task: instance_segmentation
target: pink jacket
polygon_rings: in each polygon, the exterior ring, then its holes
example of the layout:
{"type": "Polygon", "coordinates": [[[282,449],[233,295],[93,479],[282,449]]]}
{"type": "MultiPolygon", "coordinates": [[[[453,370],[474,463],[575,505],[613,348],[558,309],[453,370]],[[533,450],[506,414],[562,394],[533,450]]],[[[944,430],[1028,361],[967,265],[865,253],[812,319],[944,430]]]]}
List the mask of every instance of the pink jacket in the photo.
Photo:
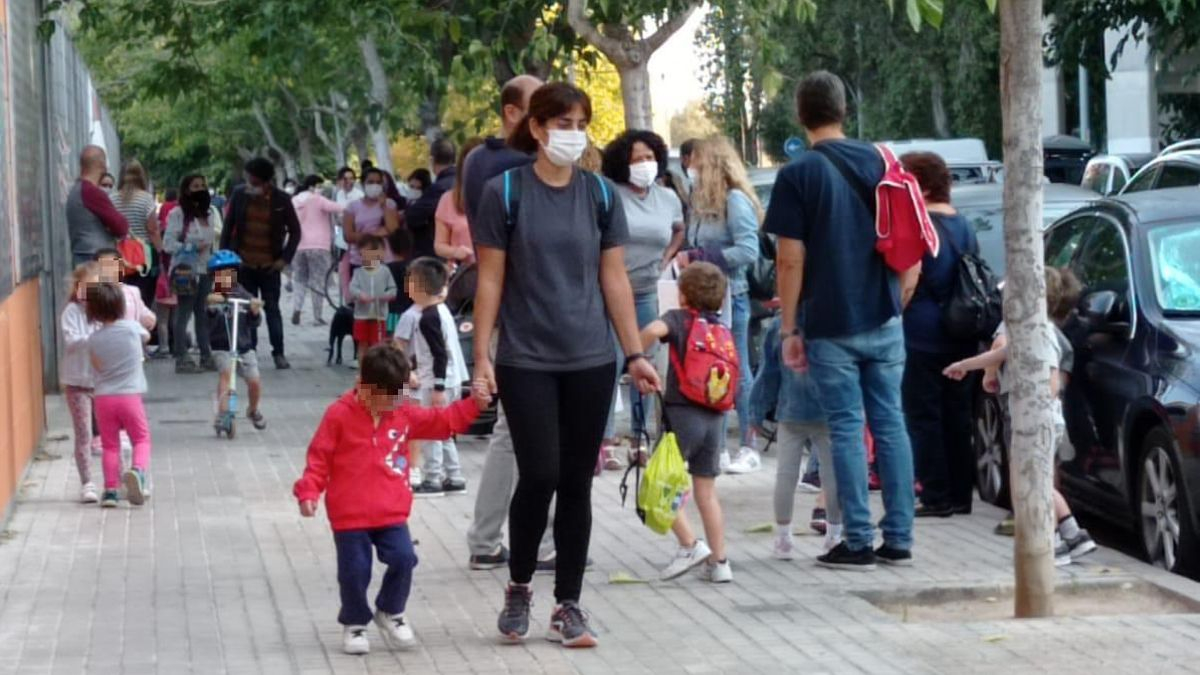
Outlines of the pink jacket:
{"type": "Polygon", "coordinates": [[[301,241],[297,250],[332,250],[332,229],[330,214],[342,214],[343,207],[317,193],[310,190],[296,195],[292,200],[301,228],[301,241]]]}

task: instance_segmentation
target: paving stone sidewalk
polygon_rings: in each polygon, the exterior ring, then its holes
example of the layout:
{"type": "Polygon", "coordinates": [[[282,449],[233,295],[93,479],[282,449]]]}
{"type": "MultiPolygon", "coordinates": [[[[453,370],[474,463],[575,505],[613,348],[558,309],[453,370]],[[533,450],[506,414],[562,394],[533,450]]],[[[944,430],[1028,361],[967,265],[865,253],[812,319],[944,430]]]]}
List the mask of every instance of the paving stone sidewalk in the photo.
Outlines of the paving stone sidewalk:
{"type": "MultiPolygon", "coordinates": [[[[871,605],[861,594],[947,587],[998,587],[1011,582],[1011,540],[990,534],[1000,511],[980,505],[973,516],[918,523],[915,567],[856,574],[815,568],[820,538],[801,536],[799,560],[781,563],[770,556],[771,534],[747,531],[770,521],[774,460],[759,474],[721,479],[735,583],[712,587],[691,576],[669,583],[610,584],[613,573],[651,580],[673,552],[669,539],[653,535],[619,502],[616,472],[596,480],[593,559],[582,599],[602,637],[600,649],[571,653],[538,638],[521,647],[497,644],[494,626],[507,573],[469,571],[465,539],[474,497],[418,500],[411,523],[420,558],[408,613],[421,643],[414,652],[391,653],[375,638],[370,656],[352,657],[341,654],[334,548],[326,519],[301,520],[289,490],[303,468],[305,447],[328,402],[352,383],[352,370],[324,365],[324,334],[316,328],[287,326],[293,370],[281,372],[265,366],[267,431],[256,432],[243,421],[236,441],[216,440],[210,425],[214,376],[174,376],[169,361],[148,364],[152,390],[146,397],[154,437],[153,498],[145,508],[80,506],[64,405],[51,396],[48,451],[62,457],[34,463],[0,542],[0,673],[576,673],[947,673],[1200,673],[1200,615],[1188,614],[995,621],[908,623],[871,605]]],[[[1200,586],[1103,549],[1058,574],[1064,584],[1150,581],[1200,599],[1200,586]]],[[[535,631],[543,631],[552,603],[551,578],[536,578],[535,631]]],[[[468,479],[478,477],[487,444],[471,439],[461,444],[468,479]]],[[[797,515],[807,515],[813,496],[798,495],[797,515]]]]}

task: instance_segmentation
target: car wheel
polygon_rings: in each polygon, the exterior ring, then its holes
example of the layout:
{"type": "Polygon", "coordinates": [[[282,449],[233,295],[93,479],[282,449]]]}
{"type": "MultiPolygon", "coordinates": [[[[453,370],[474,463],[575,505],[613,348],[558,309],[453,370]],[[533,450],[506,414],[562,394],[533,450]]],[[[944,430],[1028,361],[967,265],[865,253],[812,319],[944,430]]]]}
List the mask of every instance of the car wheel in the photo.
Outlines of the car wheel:
{"type": "Polygon", "coordinates": [[[1193,570],[1198,543],[1191,526],[1190,501],[1181,482],[1181,472],[1174,448],[1173,438],[1167,429],[1160,427],[1152,430],[1145,438],[1138,467],[1137,515],[1145,556],[1152,564],[1174,572],[1193,570]]]}
{"type": "Polygon", "coordinates": [[[974,442],[976,453],[976,482],[980,497],[984,501],[1005,508],[1009,508],[1009,473],[1007,455],[1004,440],[1004,420],[1000,402],[996,396],[985,394],[980,397],[976,405],[975,416],[974,442]]]}

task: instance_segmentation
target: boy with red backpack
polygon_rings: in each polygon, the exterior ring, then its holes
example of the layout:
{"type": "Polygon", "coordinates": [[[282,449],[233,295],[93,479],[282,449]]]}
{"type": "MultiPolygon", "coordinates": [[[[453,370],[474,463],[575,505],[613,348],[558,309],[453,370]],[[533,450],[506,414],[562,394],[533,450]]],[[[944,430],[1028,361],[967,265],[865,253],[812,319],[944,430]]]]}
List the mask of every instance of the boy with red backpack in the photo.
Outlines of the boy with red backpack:
{"type": "Polygon", "coordinates": [[[702,578],[713,583],[732,582],[732,571],[725,554],[722,510],[716,494],[715,479],[720,473],[719,456],[724,445],[723,414],[733,407],[739,383],[739,361],[731,330],[718,320],[726,289],[726,276],[712,263],[696,262],[684,268],[678,280],[680,309],[670,310],[644,328],[641,334],[643,348],[648,350],[658,341],[669,345],[670,365],[663,398],[663,427],[674,432],[693,481],[693,491],[707,538],[707,543],[694,535],[685,511],[681,509],[672,529],[680,545],[674,558],[660,574],[662,580],[674,579],[703,564],[702,578]]]}

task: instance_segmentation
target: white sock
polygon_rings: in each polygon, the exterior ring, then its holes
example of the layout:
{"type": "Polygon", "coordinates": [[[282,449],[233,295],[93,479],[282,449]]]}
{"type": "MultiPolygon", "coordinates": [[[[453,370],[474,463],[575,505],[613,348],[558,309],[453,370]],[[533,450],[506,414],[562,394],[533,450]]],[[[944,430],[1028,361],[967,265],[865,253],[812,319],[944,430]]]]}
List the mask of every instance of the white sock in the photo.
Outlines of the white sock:
{"type": "Polygon", "coordinates": [[[1073,515],[1070,515],[1059,522],[1057,529],[1063,538],[1067,540],[1075,539],[1079,534],[1079,527],[1073,515]]]}
{"type": "Polygon", "coordinates": [[[775,529],[776,535],[780,537],[785,537],[791,540],[793,535],[792,530],[792,523],[783,524],[775,523],[775,529]]]}

